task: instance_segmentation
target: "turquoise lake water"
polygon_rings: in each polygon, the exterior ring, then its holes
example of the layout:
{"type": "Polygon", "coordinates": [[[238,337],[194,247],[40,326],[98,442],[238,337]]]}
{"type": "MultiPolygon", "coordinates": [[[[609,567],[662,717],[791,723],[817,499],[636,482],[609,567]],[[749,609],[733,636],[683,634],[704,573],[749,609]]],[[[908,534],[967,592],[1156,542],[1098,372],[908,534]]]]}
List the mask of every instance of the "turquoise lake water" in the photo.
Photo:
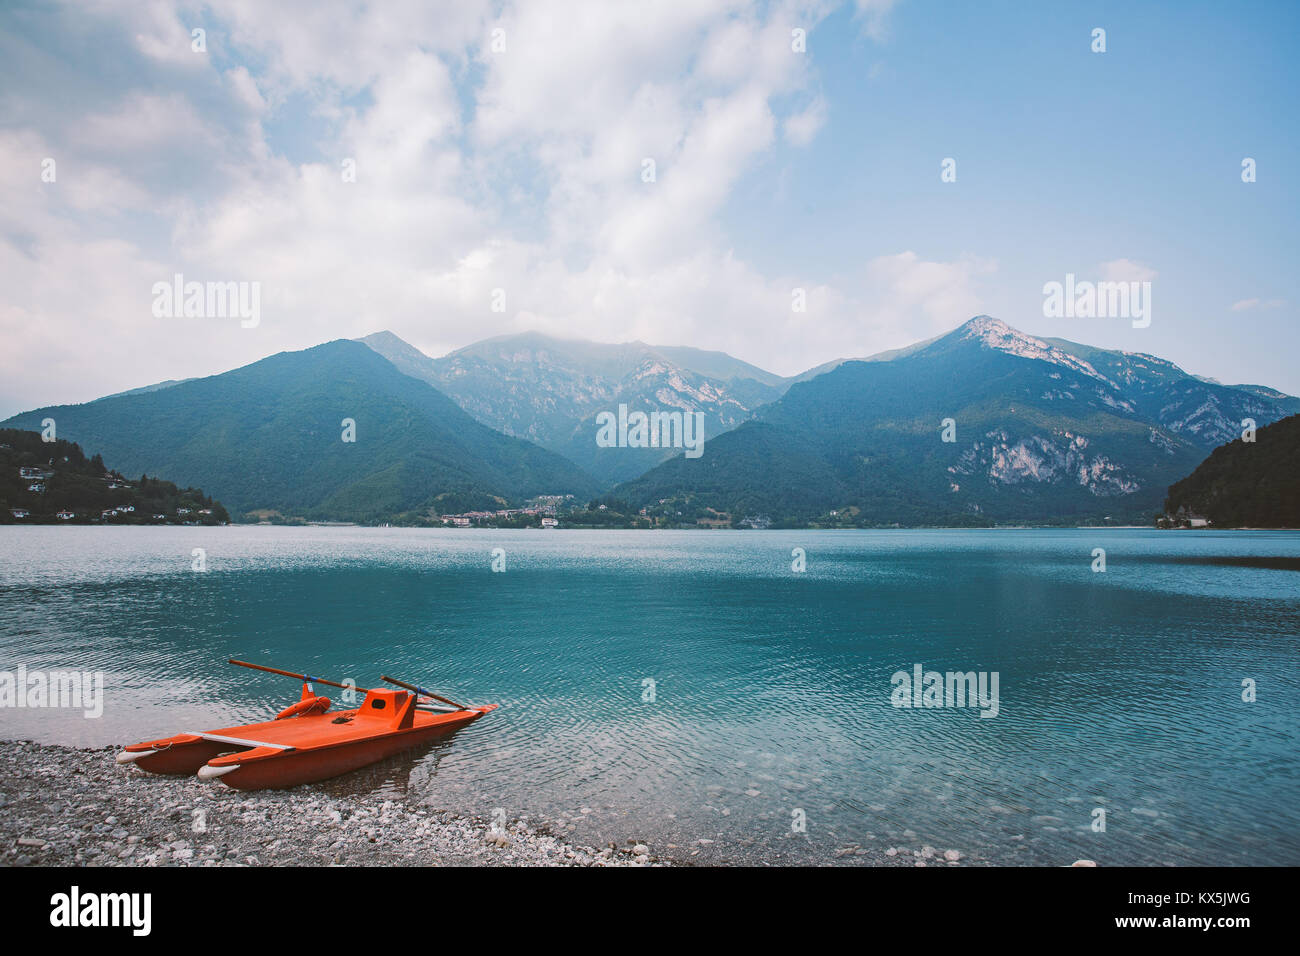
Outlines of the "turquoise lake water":
{"type": "Polygon", "coordinates": [[[104,671],[107,703],[99,720],[72,710],[0,708],[0,737],[100,746],[265,719],[298,696],[295,681],[225,665],[231,656],[369,685],[383,672],[422,683],[466,703],[498,702],[502,707],[446,741],[318,786],[336,792],[415,795],[436,805],[489,817],[497,808],[595,844],[636,838],[702,862],[832,862],[843,846],[957,849],[978,863],[1064,864],[1083,856],[1107,864],[1300,864],[1300,533],[1091,530],[764,532],[487,531],[339,528],[26,528],[0,527],[0,668],[104,671]],[[979,708],[898,708],[891,703],[894,673],[924,670],[997,673],[998,716],[984,719],[979,708]],[[207,572],[192,571],[192,548],[205,548],[207,572]],[[493,548],[505,549],[505,572],[492,572],[493,548]],[[1097,547],[1106,549],[1106,573],[1091,570],[1097,547]],[[1092,830],[1095,809],[1106,809],[1106,832],[1092,830]],[[806,571],[792,571],[794,548],[806,553],[806,571]],[[1257,700],[1243,702],[1243,680],[1255,681],[1257,700]]]}

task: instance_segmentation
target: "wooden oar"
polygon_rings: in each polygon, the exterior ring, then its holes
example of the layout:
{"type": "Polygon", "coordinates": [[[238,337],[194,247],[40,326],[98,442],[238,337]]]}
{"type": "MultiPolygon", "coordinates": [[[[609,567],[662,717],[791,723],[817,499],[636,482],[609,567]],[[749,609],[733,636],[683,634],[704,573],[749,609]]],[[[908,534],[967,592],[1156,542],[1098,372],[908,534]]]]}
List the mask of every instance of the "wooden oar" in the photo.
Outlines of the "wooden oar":
{"type": "Polygon", "coordinates": [[[234,659],[230,659],[227,663],[298,679],[308,683],[320,683],[347,690],[359,692],[363,694],[369,693],[369,689],[356,687],[326,679],[255,664],[234,659]]]}
{"type": "Polygon", "coordinates": [[[418,694],[424,696],[437,700],[462,710],[470,710],[471,708],[446,698],[433,693],[425,689],[385,675],[381,675],[381,680],[388,682],[418,694]]]}

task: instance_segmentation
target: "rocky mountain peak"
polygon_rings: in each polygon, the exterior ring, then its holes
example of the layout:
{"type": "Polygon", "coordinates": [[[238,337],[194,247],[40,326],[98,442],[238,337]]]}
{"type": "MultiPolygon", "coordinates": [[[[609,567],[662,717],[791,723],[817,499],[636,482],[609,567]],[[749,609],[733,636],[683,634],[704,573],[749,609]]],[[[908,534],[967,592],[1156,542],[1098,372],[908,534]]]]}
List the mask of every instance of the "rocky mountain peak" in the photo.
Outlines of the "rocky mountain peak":
{"type": "Polygon", "coordinates": [[[966,322],[954,333],[964,341],[974,340],[984,347],[1024,358],[1046,361],[1083,374],[1114,387],[1114,383],[1095,369],[1090,363],[1054,345],[1015,329],[1000,320],[987,315],[979,315],[966,322]]]}

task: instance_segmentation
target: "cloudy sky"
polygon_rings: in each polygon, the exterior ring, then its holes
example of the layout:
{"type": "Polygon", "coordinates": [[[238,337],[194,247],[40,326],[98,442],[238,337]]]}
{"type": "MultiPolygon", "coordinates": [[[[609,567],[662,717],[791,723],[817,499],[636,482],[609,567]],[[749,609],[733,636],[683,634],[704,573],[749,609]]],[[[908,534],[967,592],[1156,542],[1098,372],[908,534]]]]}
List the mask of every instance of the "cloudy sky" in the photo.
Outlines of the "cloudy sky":
{"type": "Polygon", "coordinates": [[[150,2],[6,3],[0,10],[0,416],[174,378],[211,374],[281,351],[387,328],[435,356],[491,335],[534,329],[571,337],[719,348],[780,373],[910,343],[985,311],[1031,333],[1162,355],[1199,374],[1300,392],[1298,138],[1300,4],[980,4],[861,0],[850,4],[721,0],[486,3],[150,2]],[[1042,285],[1067,276],[1151,280],[1152,324],[1140,330],[1124,319],[1044,319],[1042,285]],[[153,286],[179,273],[188,281],[261,283],[261,322],[155,316],[153,286]],[[1246,157],[1255,160],[1256,182],[1241,181],[1246,157]],[[955,159],[956,182],[941,181],[946,158],[955,159]],[[1093,52],[1095,28],[1105,29],[1106,52],[1093,52]]]}

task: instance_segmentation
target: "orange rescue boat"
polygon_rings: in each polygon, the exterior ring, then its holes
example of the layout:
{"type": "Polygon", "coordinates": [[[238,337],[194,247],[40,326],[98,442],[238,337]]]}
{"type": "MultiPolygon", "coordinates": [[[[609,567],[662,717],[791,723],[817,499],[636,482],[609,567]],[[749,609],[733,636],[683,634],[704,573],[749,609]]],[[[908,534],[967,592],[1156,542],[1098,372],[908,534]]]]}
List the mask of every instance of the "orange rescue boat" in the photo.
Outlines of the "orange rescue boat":
{"type": "Polygon", "coordinates": [[[340,775],[452,732],[495,709],[498,705],[463,706],[419,687],[385,676],[380,678],[403,689],[355,689],[366,694],[359,708],[330,712],[331,700],[314,695],[312,682],[350,689],[348,685],[231,659],[230,663],[304,680],[300,701],[285,709],[273,721],[200,732],[189,732],[158,740],[130,745],[117,754],[117,762],[160,774],[197,774],[202,780],[220,779],[223,784],[242,790],[291,787],[340,775]]]}

